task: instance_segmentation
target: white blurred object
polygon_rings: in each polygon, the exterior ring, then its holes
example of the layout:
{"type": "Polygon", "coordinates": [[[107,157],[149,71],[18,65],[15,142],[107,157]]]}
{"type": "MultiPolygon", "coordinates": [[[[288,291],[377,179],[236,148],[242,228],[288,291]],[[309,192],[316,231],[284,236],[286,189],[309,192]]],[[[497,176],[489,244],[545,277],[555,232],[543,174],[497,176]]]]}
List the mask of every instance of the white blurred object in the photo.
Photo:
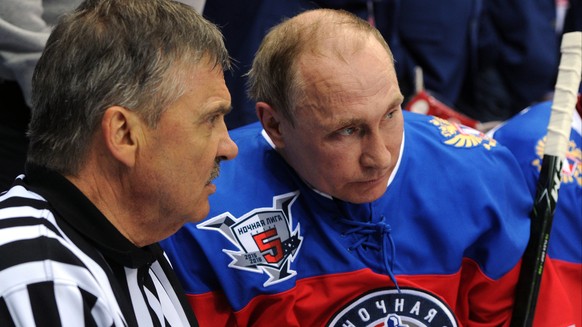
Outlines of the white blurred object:
{"type": "Polygon", "coordinates": [[[565,19],[566,13],[569,7],[569,1],[567,0],[556,0],[556,14],[555,27],[556,33],[557,35],[561,35],[563,31],[563,27],[565,19]]]}
{"type": "Polygon", "coordinates": [[[198,13],[202,14],[206,1],[207,0],[176,0],[183,3],[184,3],[193,7],[198,13]]]}

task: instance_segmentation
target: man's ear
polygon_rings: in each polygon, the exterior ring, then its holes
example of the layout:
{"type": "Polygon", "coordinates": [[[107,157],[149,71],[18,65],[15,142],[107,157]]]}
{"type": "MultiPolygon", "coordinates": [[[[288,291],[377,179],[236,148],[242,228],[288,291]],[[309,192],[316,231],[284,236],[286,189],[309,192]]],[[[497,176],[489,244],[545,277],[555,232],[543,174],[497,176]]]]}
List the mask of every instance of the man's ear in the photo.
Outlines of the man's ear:
{"type": "Polygon", "coordinates": [[[268,104],[264,102],[256,102],[256,114],[264,129],[270,138],[277,148],[284,148],[284,140],[283,136],[281,132],[281,124],[283,118],[280,113],[276,111],[273,107],[268,104]]]}
{"type": "Polygon", "coordinates": [[[105,146],[113,157],[126,166],[131,167],[135,164],[137,152],[138,140],[137,136],[141,127],[140,121],[136,114],[120,106],[113,106],[106,109],[102,119],[101,124],[105,146]]]}

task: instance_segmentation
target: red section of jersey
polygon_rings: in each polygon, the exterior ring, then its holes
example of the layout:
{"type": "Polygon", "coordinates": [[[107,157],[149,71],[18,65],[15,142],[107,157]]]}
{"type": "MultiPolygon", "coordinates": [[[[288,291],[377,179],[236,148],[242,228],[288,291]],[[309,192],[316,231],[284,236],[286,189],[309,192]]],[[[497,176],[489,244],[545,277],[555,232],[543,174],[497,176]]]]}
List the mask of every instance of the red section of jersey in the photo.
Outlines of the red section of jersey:
{"type": "MultiPolygon", "coordinates": [[[[232,314],[223,295],[218,293],[208,293],[201,295],[188,295],[201,326],[324,326],[332,316],[357,297],[372,290],[384,287],[394,287],[389,277],[374,273],[368,269],[358,271],[347,273],[321,276],[299,280],[294,288],[274,295],[258,295],[241,311],[232,314]]],[[[503,288],[504,283],[513,284],[516,275],[512,272],[501,280],[493,281],[485,277],[472,261],[466,259],[463,272],[448,275],[398,276],[399,286],[426,290],[445,301],[452,310],[461,313],[459,320],[476,319],[480,321],[488,320],[487,326],[499,326],[504,321],[508,321],[512,298],[499,298],[498,294],[485,294],[479,285],[493,283],[499,285],[498,291],[503,288]],[[475,316],[470,316],[465,306],[478,304],[483,307],[474,309],[484,312],[475,316]],[[482,301],[486,297],[491,297],[492,301],[482,301]],[[466,283],[466,287],[459,289],[459,285],[466,283]],[[475,296],[481,300],[476,301],[475,296]]]]}
{"type": "Polygon", "coordinates": [[[199,326],[237,326],[232,310],[222,292],[212,292],[197,295],[187,294],[187,298],[195,313],[199,326]]]}
{"type": "MultiPolygon", "coordinates": [[[[254,298],[245,309],[235,313],[228,312],[226,300],[221,293],[208,293],[201,295],[188,295],[201,326],[283,326],[287,327],[298,326],[324,326],[329,319],[355,297],[368,291],[382,287],[394,287],[389,277],[373,273],[368,269],[353,272],[309,278],[298,281],[296,287],[287,291],[273,295],[260,295],[254,298]]],[[[433,284],[434,288],[446,292],[446,298],[456,299],[456,291],[454,287],[446,287],[451,284],[458,285],[460,274],[443,276],[416,276],[412,277],[400,276],[398,278],[401,287],[408,286],[422,289],[428,283],[433,284]]]]}
{"type": "MultiPolygon", "coordinates": [[[[574,312],[569,292],[564,287],[563,280],[561,280],[557,267],[556,261],[552,260],[546,255],[543,273],[539,291],[538,299],[536,307],[536,311],[534,316],[533,327],[562,326],[574,326],[574,312]]],[[[581,285],[578,280],[578,285],[581,285]]]]}
{"type": "MultiPolygon", "coordinates": [[[[558,276],[572,305],[576,326],[582,326],[582,265],[578,263],[574,263],[553,259],[552,258],[553,265],[558,276]]],[[[542,280],[542,288],[538,305],[545,305],[549,304],[541,297],[545,294],[541,293],[544,289],[547,291],[552,287],[551,285],[544,287],[545,280],[542,280]]],[[[548,272],[545,268],[543,277],[548,272]]],[[[542,326],[541,324],[537,326],[542,326]]]]}
{"type": "MultiPolygon", "coordinates": [[[[279,327],[306,326],[324,326],[337,313],[354,299],[374,289],[393,286],[388,276],[376,274],[367,269],[352,272],[308,278],[299,280],[294,288],[277,294],[256,296],[242,311],[232,312],[226,298],[219,291],[197,295],[187,295],[201,326],[275,326],[279,327]]],[[[519,273],[518,268],[514,269],[499,280],[493,280],[485,276],[473,261],[466,259],[461,272],[449,275],[397,276],[399,286],[426,290],[443,300],[456,314],[461,326],[509,326],[513,298],[499,294],[510,294],[519,273]]],[[[558,280],[554,262],[547,261],[540,290],[540,300],[537,307],[534,326],[566,327],[572,325],[569,301],[563,297],[563,286],[558,280]]],[[[580,266],[576,267],[559,262],[560,270],[569,275],[568,279],[581,275],[580,266]]]]}

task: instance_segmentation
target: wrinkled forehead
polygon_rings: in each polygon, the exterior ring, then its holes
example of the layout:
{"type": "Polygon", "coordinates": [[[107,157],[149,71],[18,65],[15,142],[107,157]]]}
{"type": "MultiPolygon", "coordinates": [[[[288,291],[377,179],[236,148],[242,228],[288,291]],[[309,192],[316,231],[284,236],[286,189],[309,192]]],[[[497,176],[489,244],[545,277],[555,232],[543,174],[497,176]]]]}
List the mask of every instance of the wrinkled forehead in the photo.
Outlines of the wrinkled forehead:
{"type": "Polygon", "coordinates": [[[323,52],[315,54],[306,54],[301,58],[299,66],[299,90],[295,108],[297,116],[322,114],[321,120],[326,120],[344,113],[349,116],[359,111],[371,113],[372,108],[378,109],[377,115],[382,116],[400,94],[392,61],[381,45],[367,45],[357,48],[349,47],[339,52],[342,48],[335,48],[328,52],[323,52]]]}
{"type": "Polygon", "coordinates": [[[395,81],[395,70],[390,54],[372,37],[358,37],[354,35],[336,34],[328,37],[318,42],[318,46],[303,52],[298,58],[296,67],[299,79],[299,89],[307,91],[316,85],[334,88],[348,92],[355,86],[367,83],[369,78],[376,79],[384,76],[395,81]]]}
{"type": "Polygon", "coordinates": [[[377,41],[368,33],[348,28],[342,28],[340,27],[336,29],[330,28],[323,32],[316,33],[310,36],[305,45],[300,57],[322,57],[322,59],[343,59],[373,46],[377,41]]]}

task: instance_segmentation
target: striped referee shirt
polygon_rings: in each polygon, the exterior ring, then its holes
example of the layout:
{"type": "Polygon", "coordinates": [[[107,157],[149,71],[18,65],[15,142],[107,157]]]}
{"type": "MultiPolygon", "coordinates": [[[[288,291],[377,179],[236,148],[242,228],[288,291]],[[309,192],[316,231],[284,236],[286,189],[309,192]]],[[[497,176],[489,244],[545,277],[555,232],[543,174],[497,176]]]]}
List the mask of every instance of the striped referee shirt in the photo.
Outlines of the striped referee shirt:
{"type": "Polygon", "coordinates": [[[161,248],[157,244],[139,248],[125,238],[77,188],[60,174],[35,166],[27,166],[26,175],[19,176],[11,188],[0,196],[0,326],[174,326],[197,326],[196,320],[184,296],[181,288],[161,248]]]}

